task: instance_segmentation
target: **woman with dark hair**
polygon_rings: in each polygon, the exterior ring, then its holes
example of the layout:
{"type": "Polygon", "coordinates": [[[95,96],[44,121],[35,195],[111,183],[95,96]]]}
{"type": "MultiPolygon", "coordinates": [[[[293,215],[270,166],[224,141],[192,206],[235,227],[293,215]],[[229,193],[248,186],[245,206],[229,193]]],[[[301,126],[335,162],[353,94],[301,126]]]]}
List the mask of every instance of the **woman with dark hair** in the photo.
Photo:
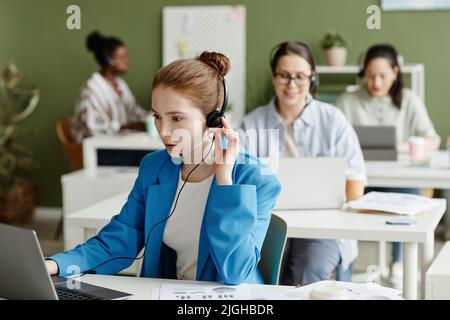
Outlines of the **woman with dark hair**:
{"type": "Polygon", "coordinates": [[[83,87],[75,109],[75,119],[72,132],[76,140],[80,143],[86,137],[98,134],[105,134],[116,133],[123,129],[145,127],[139,123],[144,124],[147,114],[136,102],[134,97],[125,81],[118,77],[127,73],[129,69],[129,62],[128,51],[125,45],[120,39],[113,37],[105,37],[96,31],[88,36],[86,45],[89,51],[93,53],[96,60],[100,67],[100,71],[93,74],[83,87]]]}
{"type": "Polygon", "coordinates": [[[366,55],[359,77],[363,79],[363,83],[357,91],[344,93],[337,99],[336,106],[341,109],[353,125],[365,125],[396,126],[397,142],[400,149],[404,149],[410,136],[420,136],[428,138],[430,148],[437,148],[441,139],[437,134],[429,117],[425,106],[418,95],[411,90],[404,88],[402,74],[396,51],[393,46],[385,44],[371,46],[366,55]]]}
{"type": "MultiPolygon", "coordinates": [[[[344,93],[338,98],[336,105],[347,117],[353,125],[362,126],[396,126],[398,151],[407,151],[409,136],[421,136],[427,138],[427,147],[429,151],[437,150],[441,139],[437,134],[429,117],[425,106],[420,97],[411,90],[404,88],[402,74],[396,49],[388,44],[378,44],[369,48],[365,57],[363,66],[358,76],[363,79],[363,83],[357,91],[344,93]]],[[[402,281],[402,251],[401,243],[393,243],[391,271],[390,277],[392,285],[400,288],[402,281]]],[[[377,191],[420,194],[420,189],[404,188],[366,188],[366,192],[377,191]]]]}
{"type": "MultiPolygon", "coordinates": [[[[259,157],[299,157],[344,157],[347,161],[347,167],[355,173],[365,174],[364,161],[358,139],[353,128],[342,113],[333,106],[319,101],[313,98],[318,82],[314,59],[307,45],[299,42],[284,42],[272,49],[271,60],[272,82],[276,94],[267,105],[259,107],[244,118],[242,128],[249,133],[256,129],[256,134],[246,134],[245,139],[241,139],[243,145],[253,154],[259,157]]],[[[357,242],[352,240],[297,239],[288,239],[283,260],[280,283],[288,285],[307,284],[322,280],[330,279],[333,270],[348,271],[358,252],[357,242]]],[[[338,280],[349,280],[350,272],[338,272],[338,280]]]]}

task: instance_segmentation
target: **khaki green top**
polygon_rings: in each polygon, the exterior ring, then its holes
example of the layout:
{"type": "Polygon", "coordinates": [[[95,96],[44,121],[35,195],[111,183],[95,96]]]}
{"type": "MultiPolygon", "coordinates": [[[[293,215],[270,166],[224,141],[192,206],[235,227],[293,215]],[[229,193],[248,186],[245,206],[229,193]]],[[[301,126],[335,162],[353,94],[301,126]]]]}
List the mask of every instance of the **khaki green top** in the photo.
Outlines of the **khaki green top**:
{"type": "Polygon", "coordinates": [[[437,144],[440,142],[440,138],[437,134],[427,112],[425,105],[417,94],[409,89],[403,89],[403,96],[400,109],[394,105],[390,96],[381,97],[372,97],[367,91],[365,86],[361,86],[356,92],[346,92],[337,98],[336,105],[346,116],[351,123],[355,126],[395,126],[397,134],[397,143],[400,144],[408,141],[408,138],[412,136],[418,136],[434,138],[437,144]]]}

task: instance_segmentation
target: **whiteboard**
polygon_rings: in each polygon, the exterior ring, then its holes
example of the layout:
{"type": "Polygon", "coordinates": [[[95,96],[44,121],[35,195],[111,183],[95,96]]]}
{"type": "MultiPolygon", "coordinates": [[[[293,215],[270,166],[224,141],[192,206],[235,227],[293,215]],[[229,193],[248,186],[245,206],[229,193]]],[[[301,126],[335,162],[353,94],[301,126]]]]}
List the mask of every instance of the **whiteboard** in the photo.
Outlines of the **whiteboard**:
{"type": "Polygon", "coordinates": [[[231,65],[230,71],[226,77],[229,90],[229,102],[232,106],[232,111],[227,113],[227,117],[235,128],[240,124],[245,113],[246,77],[245,59],[246,55],[246,11],[244,6],[238,5],[231,6],[171,6],[163,8],[163,66],[175,60],[187,58],[193,58],[201,54],[205,50],[223,53],[229,58],[231,65]]]}

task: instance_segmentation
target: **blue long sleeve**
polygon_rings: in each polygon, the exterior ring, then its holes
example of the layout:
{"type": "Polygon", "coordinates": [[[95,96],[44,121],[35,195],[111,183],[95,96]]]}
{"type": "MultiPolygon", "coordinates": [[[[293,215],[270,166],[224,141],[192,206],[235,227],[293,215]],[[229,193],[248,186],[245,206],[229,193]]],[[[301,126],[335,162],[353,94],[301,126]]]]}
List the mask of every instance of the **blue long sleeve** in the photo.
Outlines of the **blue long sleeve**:
{"type": "Polygon", "coordinates": [[[207,203],[206,231],[211,247],[211,255],[218,272],[221,281],[227,284],[236,284],[243,283],[257,268],[260,257],[260,253],[270,221],[272,210],[281,188],[277,180],[273,179],[258,188],[254,185],[212,185],[211,196],[207,203]]]}

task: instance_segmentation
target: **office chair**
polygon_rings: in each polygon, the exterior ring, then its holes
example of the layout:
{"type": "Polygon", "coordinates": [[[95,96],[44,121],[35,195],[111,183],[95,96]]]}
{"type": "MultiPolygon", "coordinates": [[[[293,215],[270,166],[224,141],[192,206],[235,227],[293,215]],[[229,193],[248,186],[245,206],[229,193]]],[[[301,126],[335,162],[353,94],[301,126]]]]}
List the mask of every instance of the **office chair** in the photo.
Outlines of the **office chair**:
{"type": "Polygon", "coordinates": [[[276,215],[272,214],[268,230],[262,248],[260,261],[258,267],[262,275],[265,284],[277,285],[279,280],[281,264],[287,236],[287,225],[285,221],[276,215]]]}
{"type": "Polygon", "coordinates": [[[73,119],[73,117],[67,117],[61,119],[57,121],[56,126],[56,131],[59,139],[63,146],[64,152],[66,157],[69,161],[71,169],[74,170],[78,170],[83,168],[82,144],[77,143],[73,138],[71,131],[73,119]]]}
{"type": "MultiPolygon", "coordinates": [[[[71,132],[72,125],[73,121],[73,117],[66,117],[57,121],[56,125],[56,129],[57,135],[61,143],[62,143],[65,156],[69,161],[71,169],[74,170],[79,170],[83,168],[83,163],[82,144],[77,143],[74,139],[71,132]]],[[[56,240],[61,235],[63,227],[63,217],[61,217],[56,230],[55,235],[56,240]]]]}

